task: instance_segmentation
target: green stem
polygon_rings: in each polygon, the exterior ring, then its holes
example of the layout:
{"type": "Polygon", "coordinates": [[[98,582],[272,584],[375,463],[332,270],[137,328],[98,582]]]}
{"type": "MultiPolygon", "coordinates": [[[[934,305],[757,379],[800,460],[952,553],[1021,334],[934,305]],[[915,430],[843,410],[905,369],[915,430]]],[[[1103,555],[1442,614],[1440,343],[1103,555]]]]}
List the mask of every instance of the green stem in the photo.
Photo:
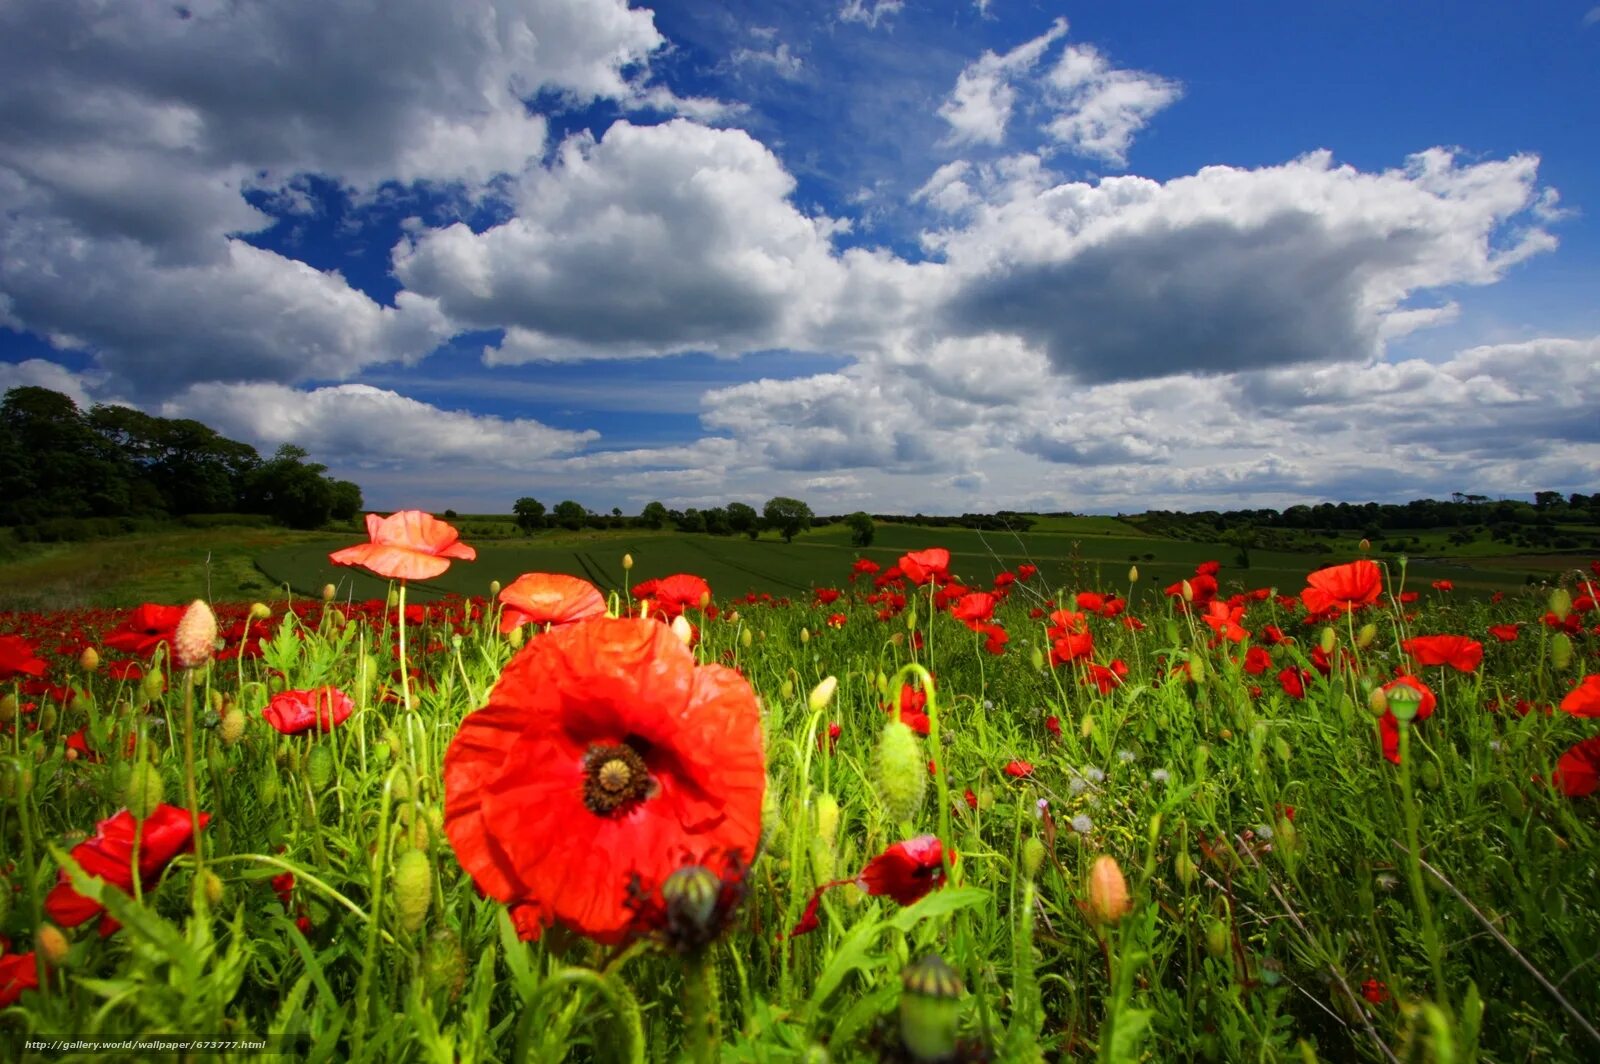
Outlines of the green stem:
{"type": "Polygon", "coordinates": [[[682,1004],[686,1046],[689,1059],[699,1064],[717,1061],[720,1042],[720,1014],[717,983],[717,966],[709,948],[691,953],[685,962],[685,980],[682,991],[682,1004]]]}
{"type": "Polygon", "coordinates": [[[195,766],[194,731],[194,679],[193,670],[186,670],[183,676],[185,721],[184,740],[185,791],[193,835],[193,850],[195,861],[195,879],[198,884],[204,880],[204,860],[195,766]]]}
{"type": "Polygon", "coordinates": [[[1407,865],[1413,900],[1417,909],[1434,979],[1434,995],[1437,1004],[1446,1014],[1450,1013],[1444,975],[1441,943],[1421,871],[1421,848],[1419,838],[1419,817],[1411,783],[1410,722],[1399,722],[1399,747],[1403,806],[1409,851],[1407,865]]]}
{"type": "Polygon", "coordinates": [[[397,614],[399,657],[403,707],[408,714],[412,709],[406,651],[406,618],[405,613],[407,582],[401,578],[399,585],[397,603],[397,614]]]}

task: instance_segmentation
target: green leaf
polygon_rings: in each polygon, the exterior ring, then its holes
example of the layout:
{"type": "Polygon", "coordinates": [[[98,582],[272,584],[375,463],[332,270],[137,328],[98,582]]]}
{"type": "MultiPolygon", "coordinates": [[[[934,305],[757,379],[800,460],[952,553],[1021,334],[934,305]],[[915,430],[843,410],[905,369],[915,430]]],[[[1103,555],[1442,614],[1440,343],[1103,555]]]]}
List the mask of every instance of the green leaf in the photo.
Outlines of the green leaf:
{"type": "Polygon", "coordinates": [[[909,906],[902,909],[889,921],[889,925],[902,933],[908,932],[920,921],[982,904],[990,898],[990,892],[981,888],[968,886],[957,888],[948,888],[931,893],[909,906]]]}
{"type": "Polygon", "coordinates": [[[852,927],[831,957],[814,986],[810,999],[813,1018],[820,1018],[825,1014],[821,1007],[851,971],[868,971],[882,963],[885,956],[871,954],[869,951],[883,926],[882,920],[866,919],[852,927]]]}
{"type": "Polygon", "coordinates": [[[1154,1014],[1154,1009],[1143,1009],[1121,1008],[1116,1013],[1113,1033],[1102,1059],[1113,1064],[1137,1064],[1141,1056],[1141,1046],[1154,1014]]]}

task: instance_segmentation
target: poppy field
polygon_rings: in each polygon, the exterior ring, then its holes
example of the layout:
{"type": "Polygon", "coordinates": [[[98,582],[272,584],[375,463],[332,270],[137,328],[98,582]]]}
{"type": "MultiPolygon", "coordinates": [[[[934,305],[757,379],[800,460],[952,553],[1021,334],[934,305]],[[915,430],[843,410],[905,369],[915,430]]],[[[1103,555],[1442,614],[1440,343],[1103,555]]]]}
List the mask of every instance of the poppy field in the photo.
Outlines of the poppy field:
{"type": "Polygon", "coordinates": [[[860,552],[802,591],[740,593],[630,555],[603,559],[615,582],[538,569],[506,577],[480,596],[412,594],[483,562],[446,522],[412,510],[381,519],[324,558],[333,571],[367,574],[383,591],[258,602],[152,601],[135,608],[0,613],[0,1060],[75,1058],[28,1041],[266,1040],[266,1050],[223,1050],[221,1059],[452,1061],[1594,1060],[1599,1056],[1600,560],[1553,575],[1548,584],[1468,598],[1442,579],[1361,552],[1274,584],[1202,558],[1174,581],[969,555],[932,542],[860,552]]]}

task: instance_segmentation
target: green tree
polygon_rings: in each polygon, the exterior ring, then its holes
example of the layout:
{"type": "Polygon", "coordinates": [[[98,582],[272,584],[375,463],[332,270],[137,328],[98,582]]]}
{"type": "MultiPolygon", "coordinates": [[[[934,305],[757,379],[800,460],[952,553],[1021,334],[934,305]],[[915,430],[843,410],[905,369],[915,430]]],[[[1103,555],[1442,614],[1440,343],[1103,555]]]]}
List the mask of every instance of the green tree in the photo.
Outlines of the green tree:
{"type": "Polygon", "coordinates": [[[553,516],[560,526],[569,530],[578,530],[582,528],[588,515],[586,509],[578,502],[571,500],[563,500],[554,507],[553,516]]]}
{"type": "Polygon", "coordinates": [[[669,521],[669,511],[660,501],[652,501],[643,508],[640,517],[640,525],[650,529],[659,530],[669,521]]]}
{"type": "Polygon", "coordinates": [[[0,522],[23,525],[54,517],[121,516],[129,513],[135,469],[121,451],[94,431],[71,397],[42,387],[26,386],[9,389],[0,403],[0,419],[7,427],[7,437],[0,447],[11,466],[0,478],[7,490],[0,499],[0,522]]]}
{"type": "Polygon", "coordinates": [[[730,502],[726,508],[726,516],[729,529],[734,533],[748,533],[757,528],[760,520],[760,514],[751,506],[742,502],[730,502]]]}
{"type": "Polygon", "coordinates": [[[526,534],[530,533],[545,526],[546,507],[539,501],[531,497],[521,497],[514,503],[513,512],[517,526],[526,534]]]}
{"type": "Polygon", "coordinates": [[[331,485],[332,493],[331,518],[337,521],[351,521],[363,508],[363,496],[359,485],[347,480],[332,480],[331,485]]]}
{"type": "Polygon", "coordinates": [[[269,514],[278,522],[299,529],[314,529],[326,524],[332,515],[335,493],[332,481],[323,475],[327,468],[320,464],[307,462],[308,452],[298,446],[286,443],[280,446],[272,458],[252,472],[247,487],[247,498],[254,511],[269,514]]]}
{"type": "Polygon", "coordinates": [[[858,547],[867,547],[871,545],[875,536],[875,525],[870,515],[860,510],[847,516],[844,522],[850,530],[852,545],[858,547]]]}
{"type": "Polygon", "coordinates": [[[811,525],[813,518],[813,513],[807,504],[802,501],[787,497],[775,497],[767,501],[763,509],[763,515],[766,525],[779,531],[787,542],[792,542],[793,536],[811,525]]]}

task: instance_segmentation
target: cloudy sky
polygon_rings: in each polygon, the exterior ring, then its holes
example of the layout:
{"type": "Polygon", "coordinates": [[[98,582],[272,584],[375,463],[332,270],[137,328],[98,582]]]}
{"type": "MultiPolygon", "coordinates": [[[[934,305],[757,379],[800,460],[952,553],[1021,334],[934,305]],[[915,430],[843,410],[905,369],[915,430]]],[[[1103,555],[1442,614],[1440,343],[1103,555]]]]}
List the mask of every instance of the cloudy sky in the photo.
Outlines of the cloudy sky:
{"type": "Polygon", "coordinates": [[[634,512],[651,499],[685,507],[797,494],[819,511],[1136,510],[1600,489],[1600,5],[1589,2],[1328,5],[876,0],[682,1],[630,7],[622,0],[0,0],[0,389],[28,383],[204,422],[268,451],[289,440],[364,488],[369,507],[504,512],[519,495],[634,512]]]}

